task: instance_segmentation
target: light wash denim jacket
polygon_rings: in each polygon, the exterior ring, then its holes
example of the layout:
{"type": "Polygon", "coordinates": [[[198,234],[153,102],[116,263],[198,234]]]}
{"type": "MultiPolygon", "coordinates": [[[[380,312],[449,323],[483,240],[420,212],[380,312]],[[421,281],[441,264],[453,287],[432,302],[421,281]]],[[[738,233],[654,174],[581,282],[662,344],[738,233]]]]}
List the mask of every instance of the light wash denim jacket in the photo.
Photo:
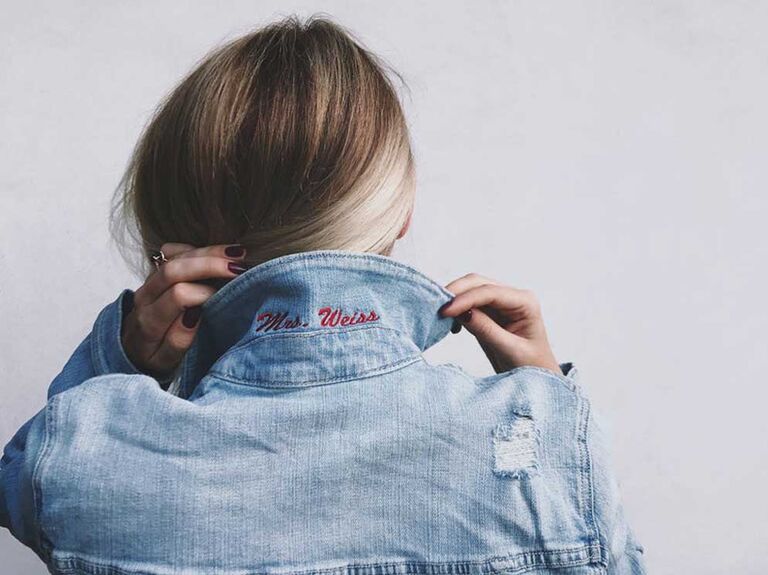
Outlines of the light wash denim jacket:
{"type": "Polygon", "coordinates": [[[453,319],[438,316],[438,309],[454,295],[415,269],[385,256],[336,250],[319,250],[283,256],[253,267],[221,288],[204,306],[198,335],[178,370],[178,386],[172,394],[133,366],[121,347],[120,326],[133,292],[127,289],[100,312],[91,331],[49,387],[47,405],[19,430],[5,449],[0,470],[0,523],[45,560],[51,573],[106,575],[192,575],[301,574],[350,575],[536,573],[572,574],[644,574],[642,549],[626,523],[602,431],[570,363],[562,364],[563,376],[529,365],[485,377],[473,377],[454,364],[430,365],[421,353],[449,335],[453,319]]]}

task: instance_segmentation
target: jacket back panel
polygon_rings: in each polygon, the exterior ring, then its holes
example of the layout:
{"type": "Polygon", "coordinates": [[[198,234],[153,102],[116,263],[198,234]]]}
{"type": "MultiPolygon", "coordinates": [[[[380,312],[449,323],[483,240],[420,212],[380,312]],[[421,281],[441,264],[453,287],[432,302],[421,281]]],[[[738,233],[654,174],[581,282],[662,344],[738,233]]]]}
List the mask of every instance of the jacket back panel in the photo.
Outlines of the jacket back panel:
{"type": "Polygon", "coordinates": [[[126,570],[156,573],[220,573],[319,572],[355,566],[356,572],[385,567],[394,572],[478,572],[578,567],[602,562],[589,488],[590,462],[585,440],[588,404],[566,381],[535,368],[521,368],[496,376],[477,379],[450,365],[434,366],[419,358],[386,373],[327,385],[285,388],[244,385],[213,373],[205,377],[191,401],[163,392],[149,376],[105,375],[54,398],[49,406],[48,435],[36,476],[42,511],[41,524],[59,567],[89,566],[88,550],[98,550],[126,570]],[[108,523],[110,529],[92,529],[108,523]]]}

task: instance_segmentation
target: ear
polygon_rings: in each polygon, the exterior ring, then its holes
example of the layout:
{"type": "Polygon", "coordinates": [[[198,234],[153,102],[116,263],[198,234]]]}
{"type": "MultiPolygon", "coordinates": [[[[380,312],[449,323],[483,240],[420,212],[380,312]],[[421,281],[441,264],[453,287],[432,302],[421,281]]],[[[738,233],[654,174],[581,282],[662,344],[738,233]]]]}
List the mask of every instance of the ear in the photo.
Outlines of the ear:
{"type": "Polygon", "coordinates": [[[408,216],[402,228],[397,237],[397,239],[399,239],[406,235],[411,223],[412,213],[413,213],[413,209],[412,208],[410,212],[409,210],[408,216]]]}

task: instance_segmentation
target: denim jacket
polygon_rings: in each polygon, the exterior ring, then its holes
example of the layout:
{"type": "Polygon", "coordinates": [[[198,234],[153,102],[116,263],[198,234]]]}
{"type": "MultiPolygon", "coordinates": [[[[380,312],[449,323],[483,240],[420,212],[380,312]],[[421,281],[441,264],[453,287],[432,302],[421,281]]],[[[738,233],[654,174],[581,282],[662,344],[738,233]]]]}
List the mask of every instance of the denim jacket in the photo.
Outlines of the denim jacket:
{"type": "Polygon", "coordinates": [[[279,574],[372,575],[528,573],[568,575],[644,573],[642,550],[626,521],[609,461],[606,438],[571,363],[562,364],[563,376],[531,365],[484,377],[475,377],[453,364],[431,365],[421,354],[451,333],[452,320],[437,311],[455,295],[417,270],[385,256],[337,250],[317,250],[279,257],[251,268],[225,285],[204,304],[199,331],[178,369],[177,385],[172,393],[131,364],[120,343],[121,320],[132,302],[129,288],[100,312],[90,332],[49,387],[47,405],[18,431],[5,449],[0,468],[0,523],[46,562],[51,573],[106,575],[234,575],[279,574]]]}

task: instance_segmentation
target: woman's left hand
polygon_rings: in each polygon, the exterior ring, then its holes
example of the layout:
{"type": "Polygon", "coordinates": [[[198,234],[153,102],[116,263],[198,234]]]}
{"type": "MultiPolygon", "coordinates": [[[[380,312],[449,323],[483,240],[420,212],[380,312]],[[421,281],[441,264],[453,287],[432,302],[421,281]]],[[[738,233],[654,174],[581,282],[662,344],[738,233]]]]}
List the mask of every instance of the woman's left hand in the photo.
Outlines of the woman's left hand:
{"type": "Polygon", "coordinates": [[[198,328],[202,306],[217,290],[215,285],[232,279],[246,270],[242,263],[246,250],[240,245],[216,245],[197,248],[189,244],[177,243],[166,243],[160,249],[170,259],[151,274],[133,295],[133,308],[126,314],[122,326],[122,343],[127,356],[138,369],[159,379],[165,378],[173,372],[192,343],[198,328]]]}

